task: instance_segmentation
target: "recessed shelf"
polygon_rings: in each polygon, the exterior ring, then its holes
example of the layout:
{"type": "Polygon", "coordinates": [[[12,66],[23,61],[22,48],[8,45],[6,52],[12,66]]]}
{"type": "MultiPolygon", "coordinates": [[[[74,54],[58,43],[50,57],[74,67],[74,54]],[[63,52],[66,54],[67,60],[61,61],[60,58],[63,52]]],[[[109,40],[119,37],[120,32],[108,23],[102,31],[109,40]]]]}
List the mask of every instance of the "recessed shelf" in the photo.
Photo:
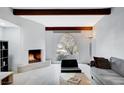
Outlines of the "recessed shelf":
{"type": "Polygon", "coordinates": [[[5,65],[5,66],[0,67],[3,68],[9,65],[5,65]]]}
{"type": "Polygon", "coordinates": [[[8,41],[0,41],[0,67],[1,71],[8,71],[8,41]]]}
{"type": "Polygon", "coordinates": [[[8,58],[8,56],[4,56],[6,57],[1,57],[4,58],[8,58]]]}
{"type": "Polygon", "coordinates": [[[9,50],[7,49],[0,49],[1,50],[9,50]]]}

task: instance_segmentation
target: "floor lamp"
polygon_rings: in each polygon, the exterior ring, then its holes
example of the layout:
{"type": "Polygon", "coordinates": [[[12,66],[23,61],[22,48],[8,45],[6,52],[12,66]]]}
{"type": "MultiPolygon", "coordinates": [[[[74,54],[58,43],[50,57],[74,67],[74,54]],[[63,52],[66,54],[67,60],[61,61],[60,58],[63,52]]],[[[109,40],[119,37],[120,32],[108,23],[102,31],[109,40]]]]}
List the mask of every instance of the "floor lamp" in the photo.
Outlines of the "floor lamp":
{"type": "Polygon", "coordinates": [[[92,60],[92,42],[93,36],[89,36],[88,39],[89,37],[89,52],[90,60],[92,60]]]}

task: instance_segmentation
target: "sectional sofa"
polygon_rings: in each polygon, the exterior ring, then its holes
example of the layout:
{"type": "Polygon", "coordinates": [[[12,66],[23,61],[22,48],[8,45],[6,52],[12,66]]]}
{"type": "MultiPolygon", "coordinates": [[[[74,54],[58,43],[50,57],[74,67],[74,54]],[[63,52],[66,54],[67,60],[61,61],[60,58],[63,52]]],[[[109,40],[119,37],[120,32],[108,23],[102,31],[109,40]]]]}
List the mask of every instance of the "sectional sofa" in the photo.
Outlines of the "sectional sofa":
{"type": "Polygon", "coordinates": [[[109,60],[111,67],[112,68],[109,68],[105,69],[107,68],[102,68],[96,67],[96,65],[95,61],[91,61],[91,73],[92,79],[97,83],[95,84],[104,85],[124,85],[124,60],[119,58],[113,57],[112,56],[109,60]]]}

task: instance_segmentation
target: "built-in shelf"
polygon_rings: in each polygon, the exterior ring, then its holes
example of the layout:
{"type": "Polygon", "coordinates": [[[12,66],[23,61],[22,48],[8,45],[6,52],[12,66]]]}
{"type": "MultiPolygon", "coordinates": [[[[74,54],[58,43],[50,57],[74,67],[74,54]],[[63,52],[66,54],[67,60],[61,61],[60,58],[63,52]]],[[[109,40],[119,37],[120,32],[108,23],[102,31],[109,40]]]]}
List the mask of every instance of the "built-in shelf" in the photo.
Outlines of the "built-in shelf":
{"type": "Polygon", "coordinates": [[[0,68],[2,72],[7,71],[8,71],[8,42],[6,41],[0,41],[0,68]]]}
{"type": "Polygon", "coordinates": [[[4,68],[5,66],[9,66],[7,65],[5,65],[0,68],[4,68]]]}
{"type": "Polygon", "coordinates": [[[1,50],[9,50],[7,49],[0,49],[1,50]]]}

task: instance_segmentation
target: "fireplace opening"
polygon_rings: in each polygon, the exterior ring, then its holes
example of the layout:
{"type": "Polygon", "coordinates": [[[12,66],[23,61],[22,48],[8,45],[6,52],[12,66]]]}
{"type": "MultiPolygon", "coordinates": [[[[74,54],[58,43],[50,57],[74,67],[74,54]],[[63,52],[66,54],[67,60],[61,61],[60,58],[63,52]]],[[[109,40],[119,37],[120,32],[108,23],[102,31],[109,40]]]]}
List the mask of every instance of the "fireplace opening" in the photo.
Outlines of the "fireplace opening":
{"type": "Polygon", "coordinates": [[[42,61],[41,56],[41,50],[39,49],[37,50],[29,50],[28,56],[29,62],[29,63],[33,63],[40,62],[42,61]]]}

